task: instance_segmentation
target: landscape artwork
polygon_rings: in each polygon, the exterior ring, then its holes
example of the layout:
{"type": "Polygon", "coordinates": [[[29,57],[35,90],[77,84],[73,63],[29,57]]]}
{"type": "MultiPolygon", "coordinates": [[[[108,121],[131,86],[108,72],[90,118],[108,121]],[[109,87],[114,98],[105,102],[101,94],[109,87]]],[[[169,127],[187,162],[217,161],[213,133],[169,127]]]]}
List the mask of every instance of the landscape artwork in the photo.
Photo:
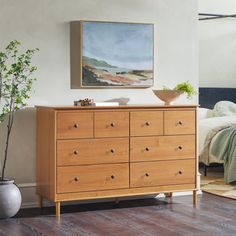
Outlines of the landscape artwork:
{"type": "Polygon", "coordinates": [[[153,86],[153,54],[154,24],[126,23],[102,22],[82,21],[82,79],[81,83],[82,87],[148,87],[153,86]]]}

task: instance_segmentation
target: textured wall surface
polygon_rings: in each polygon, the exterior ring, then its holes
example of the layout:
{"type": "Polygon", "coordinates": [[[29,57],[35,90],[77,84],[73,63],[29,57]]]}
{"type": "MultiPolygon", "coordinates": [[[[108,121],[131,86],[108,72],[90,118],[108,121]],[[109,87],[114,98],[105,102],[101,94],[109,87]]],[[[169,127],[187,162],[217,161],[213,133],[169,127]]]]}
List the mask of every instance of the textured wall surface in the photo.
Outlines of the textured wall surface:
{"type": "MultiPolygon", "coordinates": [[[[213,20],[199,21],[199,87],[229,87],[236,88],[236,18],[223,18],[213,20]]],[[[219,0],[199,0],[199,12],[205,13],[220,14],[235,14],[236,10],[236,0],[229,0],[225,1],[219,0]]]]}
{"type": "MultiPolygon", "coordinates": [[[[29,102],[31,106],[39,104],[72,104],[73,100],[81,98],[90,97],[98,101],[120,97],[130,97],[130,103],[142,104],[161,103],[153,94],[151,89],[140,89],[78,90],[70,90],[69,32],[69,22],[73,20],[96,20],[130,22],[146,22],[155,24],[155,88],[160,88],[164,85],[172,87],[181,81],[190,80],[194,86],[198,87],[198,42],[197,0],[112,0],[72,0],[68,1],[62,0],[53,1],[49,0],[23,0],[19,1],[11,0],[0,0],[0,51],[10,40],[19,39],[25,47],[30,48],[38,47],[40,51],[34,58],[34,63],[39,67],[36,75],[38,80],[35,84],[35,92],[29,102]]],[[[8,176],[13,176],[22,189],[24,205],[32,205],[35,201],[34,189],[35,175],[35,112],[32,108],[17,113],[13,130],[7,170],[8,176]]],[[[3,128],[1,128],[1,147],[3,147],[4,139],[3,128]]],[[[178,101],[188,102],[184,96],[178,101]]],[[[194,97],[192,102],[197,102],[197,97],[194,97]]]]}

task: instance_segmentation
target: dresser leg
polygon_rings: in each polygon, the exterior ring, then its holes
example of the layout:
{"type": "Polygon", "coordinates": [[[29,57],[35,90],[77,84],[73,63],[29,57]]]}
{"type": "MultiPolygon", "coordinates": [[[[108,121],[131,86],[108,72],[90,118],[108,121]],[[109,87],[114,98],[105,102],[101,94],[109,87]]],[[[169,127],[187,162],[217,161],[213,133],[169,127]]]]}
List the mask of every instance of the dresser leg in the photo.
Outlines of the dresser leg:
{"type": "Polygon", "coordinates": [[[171,192],[167,192],[169,193],[164,193],[165,197],[167,197],[171,198],[173,195],[173,193],[171,192]]]}
{"type": "Polygon", "coordinates": [[[41,208],[42,210],[43,206],[43,197],[40,195],[38,195],[38,202],[39,208],[41,208]]]}
{"type": "Polygon", "coordinates": [[[59,219],[60,215],[60,202],[56,202],[56,217],[58,217],[59,219]]]}
{"type": "Polygon", "coordinates": [[[197,205],[197,190],[193,190],[193,204],[195,208],[197,205]]]}

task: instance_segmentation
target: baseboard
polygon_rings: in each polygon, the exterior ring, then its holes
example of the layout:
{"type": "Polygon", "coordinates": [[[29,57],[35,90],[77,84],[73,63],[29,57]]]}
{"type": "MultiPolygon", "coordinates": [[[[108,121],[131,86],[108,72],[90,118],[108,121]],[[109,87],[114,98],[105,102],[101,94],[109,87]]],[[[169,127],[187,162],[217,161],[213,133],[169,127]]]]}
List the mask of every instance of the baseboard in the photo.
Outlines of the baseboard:
{"type": "Polygon", "coordinates": [[[23,188],[27,188],[36,187],[36,183],[21,183],[16,185],[21,189],[23,188]]]}

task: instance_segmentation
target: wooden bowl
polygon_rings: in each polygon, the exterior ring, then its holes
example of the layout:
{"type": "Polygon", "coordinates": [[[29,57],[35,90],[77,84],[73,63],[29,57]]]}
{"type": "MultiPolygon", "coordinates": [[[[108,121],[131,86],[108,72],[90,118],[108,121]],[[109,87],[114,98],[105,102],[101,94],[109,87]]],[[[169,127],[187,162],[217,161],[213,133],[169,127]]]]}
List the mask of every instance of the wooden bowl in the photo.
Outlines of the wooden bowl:
{"type": "Polygon", "coordinates": [[[165,105],[171,105],[171,102],[175,101],[183,92],[184,91],[174,90],[153,90],[154,94],[161,100],[165,102],[165,105]]]}

